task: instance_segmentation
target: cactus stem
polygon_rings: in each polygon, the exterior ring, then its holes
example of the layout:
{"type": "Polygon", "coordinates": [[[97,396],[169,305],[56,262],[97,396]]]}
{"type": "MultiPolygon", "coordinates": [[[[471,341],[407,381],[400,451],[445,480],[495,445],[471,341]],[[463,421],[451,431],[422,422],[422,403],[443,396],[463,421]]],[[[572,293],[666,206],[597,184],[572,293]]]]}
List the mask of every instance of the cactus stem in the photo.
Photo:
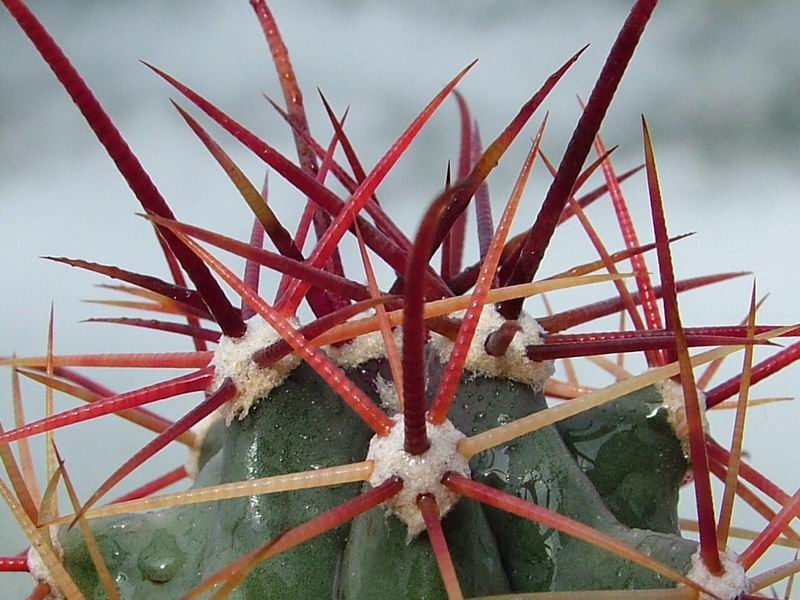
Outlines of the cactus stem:
{"type": "MultiPolygon", "coordinates": [[[[635,377],[614,383],[608,386],[585,395],[570,402],[558,405],[516,420],[465,439],[459,445],[459,449],[468,459],[482,451],[496,446],[546,426],[612,401],[624,395],[665,380],[677,374],[680,370],[678,363],[671,363],[662,367],[655,368],[635,377]]],[[[731,354],[741,349],[741,346],[728,346],[705,351],[689,358],[693,366],[704,364],[720,356],[731,354]]],[[[783,329],[773,331],[771,335],[778,335],[783,329]]],[[[768,334],[762,336],[767,339],[768,334]]]]}
{"type": "Polygon", "coordinates": [[[131,408],[154,402],[205,389],[211,381],[212,375],[207,368],[193,373],[117,395],[100,399],[87,405],[52,415],[0,435],[0,444],[7,444],[18,439],[50,431],[131,408]]]}
{"type": "Polygon", "coordinates": [[[651,570],[677,583],[681,583],[699,591],[706,592],[703,588],[680,573],[614,538],[591,527],[543,507],[475,481],[456,473],[446,473],[443,479],[444,485],[455,492],[493,507],[530,520],[575,537],[581,540],[608,551],[651,570]]]}
{"type": "MultiPolygon", "coordinates": [[[[286,474],[201,488],[193,488],[189,490],[146,497],[137,490],[135,498],[123,499],[135,494],[132,492],[108,505],[88,510],[84,513],[84,517],[89,520],[146,511],[266,494],[270,494],[340,485],[368,480],[374,467],[372,461],[362,462],[296,473],[286,474]]],[[[68,524],[74,519],[74,515],[66,515],[47,524],[50,525],[68,524]]],[[[160,478],[149,484],[153,487],[165,478],[160,478]]],[[[170,474],[179,472],[181,467],[170,474]]],[[[185,468],[182,475],[186,475],[185,468]]]]}
{"type": "Polygon", "coordinates": [[[300,525],[281,533],[265,545],[246,554],[202,582],[182,598],[182,600],[193,600],[224,582],[225,586],[213,598],[223,598],[261,562],[287,551],[329,530],[349,522],[357,516],[379,505],[396,495],[403,488],[403,480],[393,477],[352,499],[300,525]],[[225,592],[225,596],[218,595],[225,592]]]}
{"type": "MultiPolygon", "coordinates": [[[[520,252],[520,257],[506,281],[509,285],[532,281],[537,272],[568,199],[597,132],[624,73],[632,57],[638,42],[657,4],[657,0],[637,0],[611,49],[593,90],[568,145],[557,173],[547,193],[542,206],[520,252]]],[[[522,303],[518,300],[502,304],[501,313],[507,318],[515,318],[521,313],[522,303]]]]}
{"type": "Polygon", "coordinates": [[[448,363],[442,374],[438,388],[427,417],[435,424],[440,424],[446,419],[466,363],[469,353],[484,307],[488,293],[494,282],[502,251],[525,189],[537,155],[547,122],[547,116],[545,116],[523,164],[486,255],[468,308],[463,318],[457,339],[454,343],[448,363]]]}
{"type": "Polygon", "coordinates": [[[285,340],[292,346],[293,350],[331,386],[350,408],[354,410],[370,428],[379,435],[385,435],[391,429],[392,421],[373,403],[371,399],[345,376],[340,369],[319,351],[313,348],[303,336],[284,318],[253,291],[246,287],[236,275],[205,250],[187,238],[182,238],[190,250],[194,252],[238,294],[285,340]]]}
{"type": "MultiPolygon", "coordinates": [[[[188,475],[185,465],[181,465],[135,489],[115,499],[112,503],[119,504],[150,496],[163,489],[186,478],[188,475]]],[[[87,511],[86,518],[92,518],[87,511]]]]}
{"type": "MultiPolygon", "coordinates": [[[[86,402],[92,403],[116,395],[109,390],[108,394],[101,395],[91,390],[51,377],[34,372],[19,370],[21,374],[41,384],[86,402]]],[[[160,433],[172,425],[172,422],[152,412],[140,407],[124,410],[113,413],[152,432],[160,433]]],[[[195,444],[194,436],[191,432],[187,432],[176,441],[192,448],[195,444]]]]}
{"type": "Polygon", "coordinates": [[[428,494],[422,494],[416,502],[425,522],[429,540],[435,556],[449,600],[463,600],[463,596],[453,562],[447,544],[441,524],[441,519],[435,496],[428,494]]]}
{"type": "MultiPolygon", "coordinates": [[[[748,345],[745,349],[743,364],[743,376],[737,404],[734,427],[732,435],[730,458],[720,510],[717,533],[719,547],[726,548],[733,510],[733,505],[742,451],[746,414],[749,402],[750,383],[753,359],[753,347],[748,345]]],[[[752,290],[750,308],[747,329],[748,337],[752,337],[755,332],[756,306],[756,288],[754,282],[752,290]]]]}

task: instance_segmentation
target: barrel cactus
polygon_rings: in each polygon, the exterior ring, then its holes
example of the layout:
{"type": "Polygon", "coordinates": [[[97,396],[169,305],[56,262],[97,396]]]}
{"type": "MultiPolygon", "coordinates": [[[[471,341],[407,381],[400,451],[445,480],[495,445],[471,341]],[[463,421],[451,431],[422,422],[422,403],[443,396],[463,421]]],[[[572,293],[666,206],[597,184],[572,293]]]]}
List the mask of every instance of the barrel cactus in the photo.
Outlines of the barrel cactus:
{"type": "Polygon", "coordinates": [[[610,51],[558,166],[541,149],[547,119],[544,115],[496,226],[486,179],[565,73],[581,57],[582,49],[555,69],[485,150],[459,84],[473,66],[469,64],[439,91],[371,170],[364,169],[345,131],[345,119],[324,102],[334,133],[327,145],[310,133],[302,94],[274,17],[264,0],[250,0],[274,58],[285,102],[273,104],[293,131],[297,165],[179,79],[148,64],[183,100],[173,102],[180,115],[228,176],[255,216],[251,239],[243,242],[177,219],[106,113],[56,43],[21,0],[2,1],[59,79],[130,187],[156,232],[173,281],[87,260],[56,258],[52,260],[122,281],[143,307],[180,316],[182,322],[129,317],[104,319],[120,325],[168,331],[191,338],[196,351],[183,353],[75,355],[1,358],[7,366],[52,390],[87,401],[78,407],[0,431],[0,451],[7,475],[0,492],[31,543],[28,551],[0,559],[0,570],[29,570],[35,580],[34,598],[335,598],[339,599],[536,598],[539,593],[564,592],[564,597],[665,598],[748,598],[797,570],[797,561],[754,576],[749,569],[775,542],[797,547],[800,539],[789,526],[800,508],[800,494],[790,495],[742,459],[742,431],[750,386],[800,357],[800,345],[790,345],[753,365],[753,347],[798,332],[789,327],[756,325],[755,289],[744,324],[721,327],[683,327],[677,294],[741,275],[726,273],[676,280],[654,152],[647,122],[642,118],[646,182],[650,199],[654,242],[641,244],[619,185],[634,171],[617,175],[599,133],[600,126],[657,1],[636,0],[610,51]],[[377,196],[377,189],[440,106],[454,98],[461,116],[460,157],[411,238],[391,220],[377,196]],[[60,457],[52,432],[115,413],[156,434],[86,499],[78,498],[69,475],[78,458],[60,457]],[[309,198],[295,234],[288,232],[266,187],[259,191],[198,119],[201,112],[309,198]],[[595,244],[599,259],[546,278],[536,278],[557,225],[577,219],[595,244]],[[618,296],[535,319],[524,310],[524,299],[551,291],[611,281],[618,296]],[[190,372],[143,387],[116,394],[74,367],[174,367],[190,372]],[[111,489],[173,441],[190,446],[188,464],[109,503],[111,489]],[[536,162],[548,168],[553,179],[532,225],[513,237],[509,232],[536,162]],[[617,377],[610,387],[590,388],[554,377],[554,361],[588,356],[617,377]],[[732,503],[737,494],[768,521],[740,555],[729,549],[732,503]],[[609,195],[625,241],[625,249],[609,253],[583,209],[609,195]],[[736,434],[729,445],[716,441],[708,430],[704,411],[736,403],[736,434]],[[700,542],[684,537],[676,506],[681,486],[694,481],[700,542]],[[48,439],[48,484],[42,495],[33,481],[27,439],[41,433],[48,439]],[[185,415],[172,423],[146,408],[149,403],[190,393],[203,395],[185,415]],[[725,357],[742,349],[745,357],[741,375],[710,388],[707,377],[725,357]],[[635,325],[632,331],[564,333],[570,329],[621,312],[635,325]],[[466,213],[474,204],[480,260],[463,266],[466,213]],[[649,369],[635,376],[602,355],[643,351],[649,369]],[[351,234],[364,275],[346,277],[341,240],[351,234]],[[242,278],[213,255],[209,246],[247,259],[242,278]],[[277,290],[258,289],[262,266],[283,274],[277,290]],[[725,482],[718,512],[712,499],[711,474],[725,482]],[[605,184],[586,194],[580,189],[594,173],[602,173],[605,184]],[[655,286],[644,256],[656,253],[660,285],[655,286]],[[393,276],[380,283],[371,262],[377,256],[393,276]],[[64,488],[73,512],[59,515],[58,496],[64,488]],[[183,491],[162,491],[187,476],[194,482],[183,491]],[[315,316],[303,324],[298,309],[305,301],[315,316]],[[335,193],[325,177],[336,180],[348,194],[335,193]],[[693,369],[706,363],[709,370],[697,381],[693,369]],[[242,299],[232,304],[220,281],[242,299]],[[317,239],[304,251],[312,227],[317,239]]]}

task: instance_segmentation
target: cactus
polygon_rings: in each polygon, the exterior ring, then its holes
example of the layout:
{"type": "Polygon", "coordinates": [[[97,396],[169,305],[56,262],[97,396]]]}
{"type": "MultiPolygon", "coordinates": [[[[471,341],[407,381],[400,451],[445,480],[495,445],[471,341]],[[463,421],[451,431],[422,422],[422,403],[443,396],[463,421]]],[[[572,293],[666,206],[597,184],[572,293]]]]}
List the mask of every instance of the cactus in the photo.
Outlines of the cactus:
{"type": "Polygon", "coordinates": [[[273,105],[293,129],[298,165],[179,80],[154,65],[149,68],[183,99],[174,103],[180,115],[233,183],[255,216],[251,239],[245,243],[178,219],[66,56],[21,0],[2,1],[59,79],[130,187],[156,232],[173,281],[86,260],[59,258],[55,261],[122,281],[140,308],[178,315],[183,321],[126,317],[100,320],[189,336],[194,352],[149,354],[56,355],[50,342],[46,356],[0,358],[13,369],[15,406],[20,373],[48,389],[47,416],[0,432],[0,453],[7,475],[0,492],[32,545],[25,554],[0,558],[0,570],[29,570],[35,579],[34,598],[387,598],[536,598],[539,592],[576,592],[571,597],[637,597],[637,591],[654,590],[651,598],[746,598],[798,570],[797,561],[754,576],[750,568],[776,541],[797,547],[800,540],[789,525],[800,508],[800,494],[790,495],[741,459],[741,435],[750,386],[800,357],[796,343],[753,365],[753,348],[799,330],[756,324],[755,288],[745,324],[725,327],[683,327],[677,294],[739,276],[729,272],[676,281],[672,267],[671,244],[649,128],[642,118],[646,177],[656,241],[641,244],[619,186],[633,171],[617,176],[598,130],[656,5],[656,0],[636,0],[614,43],[558,166],[541,150],[547,117],[542,119],[501,216],[495,227],[486,179],[559,81],[580,57],[582,49],[559,65],[484,151],[468,105],[456,87],[474,65],[467,65],[434,96],[370,172],[363,168],[339,117],[322,97],[335,135],[327,146],[310,133],[298,82],[273,16],[264,0],[251,0],[274,59],[287,106],[273,105]],[[389,218],[376,195],[380,185],[442,104],[454,97],[461,119],[459,163],[425,213],[412,240],[389,218]],[[152,431],[156,436],[114,471],[90,497],[80,500],[52,437],[55,430],[115,413],[152,431]],[[201,112],[309,198],[296,233],[290,234],[264,190],[259,191],[199,121],[201,112]],[[649,369],[638,376],[604,362],[617,380],[606,388],[592,389],[554,378],[553,362],[642,351],[649,369]],[[569,219],[581,221],[600,259],[547,278],[536,278],[556,227],[569,219]],[[533,320],[523,309],[524,299],[551,291],[611,282],[618,296],[533,320]],[[176,367],[190,372],[124,393],[113,392],[73,367],[176,367]],[[115,487],[173,441],[190,446],[190,461],[184,466],[107,504],[115,487]],[[534,222],[519,235],[509,233],[535,162],[548,168],[553,179],[534,222]],[[769,521],[741,554],[730,551],[731,507],[736,493],[769,521]],[[609,194],[627,247],[610,254],[589,222],[584,207],[609,194]],[[703,413],[738,394],[736,435],[729,449],[710,436],[703,413]],[[684,538],[676,512],[679,489],[694,480],[700,542],[684,538]],[[46,435],[49,484],[42,495],[33,482],[28,437],[46,435]],[[203,396],[174,423],[149,410],[148,403],[191,393],[203,396]],[[634,331],[564,333],[600,317],[625,312],[633,322],[634,331]],[[709,389],[707,378],[725,357],[741,349],[745,356],[742,374],[709,389]],[[468,204],[475,203],[480,261],[462,265],[468,204]],[[339,243],[348,234],[355,240],[365,275],[346,278],[339,243]],[[241,278],[212,254],[208,245],[247,259],[241,278]],[[52,410],[52,391],[73,395],[87,404],[58,414],[52,410]],[[258,292],[261,266],[283,274],[277,290],[258,292]],[[379,284],[369,253],[387,264],[394,277],[379,284]],[[711,474],[725,482],[718,515],[711,495],[711,474]],[[655,251],[661,286],[654,286],[644,256],[655,251]],[[604,185],[580,196],[580,189],[595,172],[603,172],[604,185]],[[64,487],[74,510],[60,516],[57,496],[64,487]],[[165,493],[162,489],[188,476],[195,481],[184,491],[165,493]],[[305,300],[316,318],[301,324],[297,309],[305,300]],[[303,248],[312,225],[318,240],[309,254],[303,248]],[[335,177],[348,194],[337,194],[325,179],[335,177]],[[222,282],[241,298],[241,309],[230,301],[222,282]],[[706,364],[710,370],[697,382],[692,368],[706,364]],[[431,265],[440,249],[440,269],[431,265]],[[779,506],[775,510],[753,488],[779,506]]]}

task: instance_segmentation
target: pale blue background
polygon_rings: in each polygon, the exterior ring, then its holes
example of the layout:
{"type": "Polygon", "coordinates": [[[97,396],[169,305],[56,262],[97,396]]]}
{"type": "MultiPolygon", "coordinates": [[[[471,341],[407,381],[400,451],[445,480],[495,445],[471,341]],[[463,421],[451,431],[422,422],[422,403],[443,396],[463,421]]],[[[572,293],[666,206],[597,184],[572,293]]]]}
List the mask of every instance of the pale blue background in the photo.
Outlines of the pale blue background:
{"type": "MultiPolygon", "coordinates": [[[[641,161],[639,115],[646,112],[653,131],[672,233],[700,231],[674,248],[680,277],[723,270],[751,269],[758,274],[759,292],[772,292],[762,312],[763,323],[798,320],[795,229],[800,221],[798,154],[800,135],[800,46],[796,34],[800,5],[790,2],[667,2],[657,10],[603,129],[607,145],[621,144],[614,160],[621,171],[641,161]]],[[[489,141],[551,70],[586,42],[593,44],[548,102],[552,122],[544,146],[557,159],[579,113],[574,94],[587,95],[630,2],[390,2],[294,0],[273,3],[306,96],[312,127],[324,141],[330,134],[314,90],[322,87],[338,111],[351,104],[348,129],[366,165],[372,165],[416,112],[447,79],[475,57],[481,60],[461,86],[489,141]]],[[[78,323],[81,318],[119,312],[81,303],[84,298],[112,297],[91,287],[102,279],[37,259],[40,254],[68,255],[166,275],[149,226],[132,215],[139,207],[52,76],[6,14],[0,10],[0,204],[1,290],[0,355],[43,353],[49,304],[55,300],[57,352],[188,350],[187,341],[153,333],[78,323]]],[[[260,95],[280,96],[258,25],[246,1],[72,1],[31,3],[96,91],[180,217],[239,237],[249,233],[249,213],[227,180],[168,104],[171,91],[136,60],[149,60],[189,83],[290,155],[294,153],[287,130],[260,95]]],[[[442,185],[446,161],[457,157],[457,115],[448,102],[379,191],[386,208],[411,233],[424,206],[442,185]]],[[[59,433],[58,440],[81,495],[85,497],[116,466],[149,438],[126,423],[106,420],[59,433]]],[[[793,404],[752,411],[746,445],[755,462],[791,492],[797,487],[794,428],[799,413],[793,404]]],[[[750,279],[685,296],[682,306],[687,324],[738,322],[746,311],[750,279]]],[[[559,232],[543,268],[548,274],[595,257],[582,232],[573,224],[559,232]]],[[[490,181],[498,216],[540,114],[490,181]]],[[[274,176],[272,202],[291,224],[302,200],[274,176]]],[[[130,479],[130,487],[182,462],[182,449],[171,449],[130,479]]],[[[8,513],[0,508],[0,554],[16,552],[25,545],[8,513]]],[[[544,191],[548,176],[539,166],[517,222],[530,222],[544,191]]],[[[754,389],[755,396],[797,395],[796,369],[754,389]]],[[[210,129],[256,181],[263,176],[261,164],[214,128],[210,129]]],[[[643,176],[625,186],[637,222],[649,223],[643,176]]],[[[621,246],[606,202],[590,212],[612,249],[621,246]]],[[[152,373],[100,373],[112,388],[125,389],[151,381],[152,373]]],[[[558,309],[613,293],[606,289],[551,296],[558,309]]],[[[23,575],[4,578],[5,597],[22,597],[31,586],[23,575]]],[[[30,417],[40,415],[43,393],[36,386],[24,387],[30,417]]],[[[186,397],[157,406],[168,416],[179,415],[192,401],[186,397]]],[[[730,414],[712,416],[713,429],[726,444],[730,414]]],[[[8,428],[10,396],[4,372],[0,416],[8,428]]],[[[744,509],[736,514],[739,525],[760,526],[744,509]]],[[[605,381],[591,366],[583,371],[589,383],[605,381]]],[[[58,408],[68,408],[72,401],[58,398],[58,408]]],[[[687,497],[683,513],[691,514],[692,500],[687,497]]],[[[738,367],[739,358],[728,363],[728,374],[738,367]]]]}

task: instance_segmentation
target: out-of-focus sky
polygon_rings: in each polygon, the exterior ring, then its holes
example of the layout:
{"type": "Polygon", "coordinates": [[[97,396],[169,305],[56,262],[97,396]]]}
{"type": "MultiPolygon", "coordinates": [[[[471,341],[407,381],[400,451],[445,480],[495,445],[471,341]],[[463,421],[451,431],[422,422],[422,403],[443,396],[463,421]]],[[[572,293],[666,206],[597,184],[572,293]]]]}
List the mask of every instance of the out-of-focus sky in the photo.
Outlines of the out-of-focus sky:
{"type": "MultiPolygon", "coordinates": [[[[798,320],[797,245],[793,234],[800,219],[800,41],[796,35],[800,4],[790,0],[757,3],[722,1],[667,3],[657,9],[602,129],[607,145],[620,145],[613,160],[620,171],[642,162],[640,114],[647,115],[654,136],[671,233],[699,232],[673,248],[679,277],[744,268],[756,272],[759,292],[772,294],[762,310],[761,322],[790,322],[798,320]]],[[[579,115],[576,94],[585,98],[631,2],[625,1],[508,2],[272,1],[305,94],[312,130],[325,143],[331,134],[314,88],[320,87],[338,111],[351,107],[347,128],[366,165],[373,165],[413,116],[453,74],[476,57],[481,60],[460,86],[488,143],[550,72],[586,42],[592,45],[546,103],[551,122],[543,148],[557,160],[579,115]]],[[[90,316],[120,314],[80,300],[114,296],[92,286],[102,279],[38,259],[40,255],[68,255],[166,276],[149,227],[135,215],[137,204],[68,99],[7,14],[0,12],[0,282],[0,355],[43,353],[50,302],[55,301],[57,353],[189,349],[185,341],[158,334],[78,322],[90,316]]],[[[240,237],[248,235],[250,218],[243,202],[167,101],[176,95],[137,61],[151,61],[194,87],[292,157],[289,132],[261,96],[281,97],[260,30],[247,1],[66,0],[57,3],[42,1],[30,3],[75,62],[181,218],[240,237]]],[[[443,185],[447,161],[457,159],[458,121],[454,103],[448,101],[378,191],[387,209],[411,235],[425,206],[443,185]]],[[[149,438],[125,423],[106,420],[59,433],[58,440],[82,496],[88,495],[111,470],[149,438]]],[[[753,461],[792,492],[797,487],[791,424],[800,414],[791,404],[752,411],[746,444],[753,461]]],[[[752,278],[684,296],[683,307],[687,324],[737,323],[745,314],[752,278]]],[[[546,274],[595,258],[585,235],[573,223],[559,231],[542,269],[546,274]]],[[[542,111],[489,180],[498,216],[542,111]]],[[[643,240],[651,240],[644,178],[640,174],[624,186],[643,240]]],[[[302,199],[274,175],[270,200],[289,225],[294,224],[302,199]]],[[[517,229],[532,221],[550,178],[538,166],[518,218],[517,229]]],[[[263,166],[222,132],[209,129],[256,182],[263,178],[263,166]]],[[[622,246],[606,200],[589,212],[612,250],[622,246]]],[[[0,508],[0,555],[18,551],[25,545],[8,513],[0,508]]],[[[181,449],[170,449],[130,480],[131,487],[183,461],[181,449]]],[[[797,395],[796,377],[789,373],[753,389],[756,397],[797,395]]],[[[608,287],[551,296],[557,310],[614,293],[608,287]]],[[[152,381],[153,373],[103,373],[99,377],[120,391],[152,381]]],[[[30,417],[40,416],[43,392],[35,386],[24,386],[30,417]]],[[[157,406],[168,416],[180,415],[194,400],[185,397],[157,406]]],[[[712,429],[725,441],[732,415],[712,415],[712,429]]],[[[7,428],[11,422],[9,386],[0,397],[0,417],[7,428]]],[[[23,597],[29,582],[14,576],[11,597],[23,597]]],[[[738,514],[749,527],[761,526],[745,509],[738,514]]],[[[605,380],[589,367],[583,375],[594,384],[605,380]]],[[[731,375],[741,362],[736,357],[722,371],[731,375]]],[[[541,304],[530,301],[530,312],[541,315],[541,304]]],[[[356,257],[351,255],[351,274],[358,276],[356,257]]],[[[70,399],[57,399],[60,410],[71,406],[70,399]]],[[[616,328],[613,319],[595,327],[616,328]]]]}

